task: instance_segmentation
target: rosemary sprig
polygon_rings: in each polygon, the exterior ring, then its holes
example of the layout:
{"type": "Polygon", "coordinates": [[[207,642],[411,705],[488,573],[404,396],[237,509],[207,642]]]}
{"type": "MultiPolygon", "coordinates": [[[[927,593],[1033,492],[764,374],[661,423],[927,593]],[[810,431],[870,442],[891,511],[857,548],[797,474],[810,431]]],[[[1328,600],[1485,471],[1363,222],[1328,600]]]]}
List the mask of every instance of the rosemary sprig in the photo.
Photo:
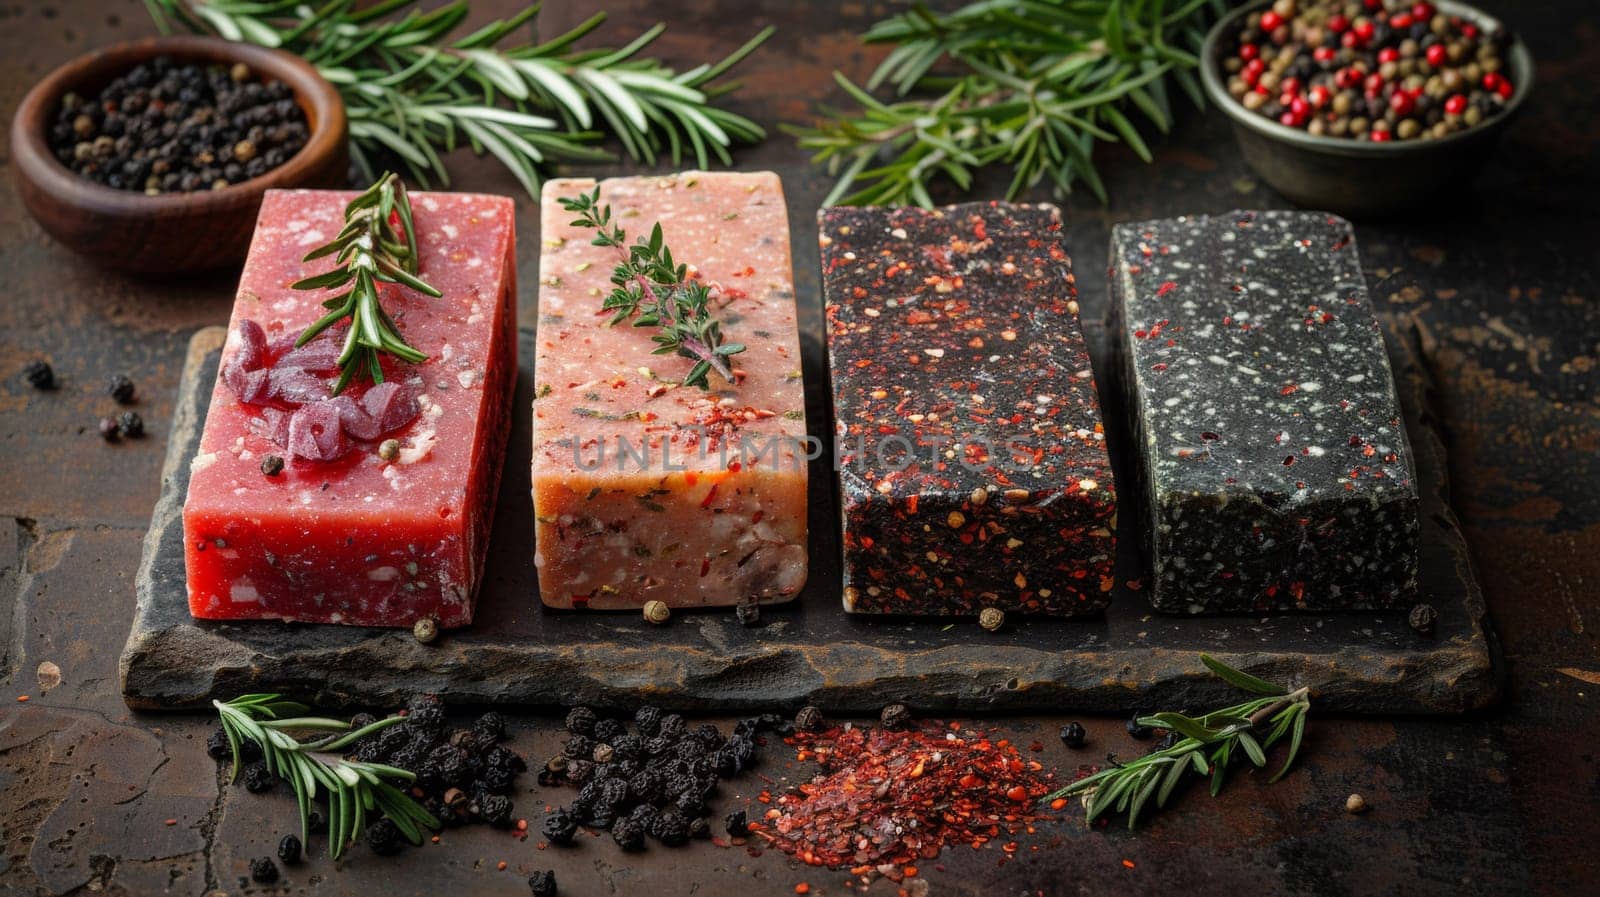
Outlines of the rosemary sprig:
{"type": "Polygon", "coordinates": [[[1170,711],[1139,718],[1139,724],[1169,730],[1183,737],[1170,747],[1153,751],[1129,763],[1115,765],[1079,780],[1045,797],[1046,801],[1081,794],[1087,823],[1109,812],[1126,813],[1130,831],[1153,797],[1157,808],[1164,807],[1177,786],[1190,771],[1210,777],[1210,793],[1215,797],[1224,785],[1229,766],[1242,755],[1258,768],[1267,766],[1266,751],[1286,736],[1291,740],[1283,764],[1269,781],[1275,782],[1288,772],[1301,746],[1310,707],[1309,689],[1287,690],[1230,667],[1203,653],[1200,660],[1218,677],[1243,690],[1265,696],[1193,717],[1170,711]]]}
{"type": "Polygon", "coordinates": [[[299,808],[303,843],[308,837],[311,806],[320,790],[328,794],[329,854],[337,859],[348,844],[362,832],[369,812],[387,816],[412,844],[421,844],[423,830],[437,830],[441,823],[391,781],[408,783],[416,779],[412,772],[382,764],[344,760],[333,753],[404,719],[397,716],[379,720],[353,732],[345,722],[325,718],[297,716],[309,708],[275,694],[247,694],[226,702],[213,700],[234,759],[230,778],[238,778],[242,742],[248,739],[260,746],[268,771],[290,782],[299,808]],[[304,743],[288,734],[293,731],[334,733],[304,743]]]}
{"type": "Polygon", "coordinates": [[[541,5],[531,4],[510,18],[491,21],[466,35],[453,36],[471,12],[468,0],[456,0],[432,10],[419,10],[420,0],[383,0],[363,6],[352,0],[326,0],[317,6],[301,0],[144,0],[162,32],[178,27],[290,51],[312,63],[342,94],[350,121],[352,157],[367,179],[375,176],[380,155],[397,157],[417,184],[449,183],[441,155],[463,144],[499,159],[535,197],[542,169],[551,159],[600,160],[610,155],[594,144],[608,129],[633,159],[652,165],[663,154],[678,165],[687,152],[705,169],[713,156],[728,165],[733,144],[759,142],[766,134],[755,122],[715,105],[714,100],[737,85],[713,83],[770,37],[768,27],[720,62],[679,71],[640,54],[665,31],[659,24],[620,49],[573,50],[573,44],[601,26],[607,16],[600,12],[566,33],[544,42],[512,42],[512,36],[526,25],[531,33],[541,5]]]}
{"type": "Polygon", "coordinates": [[[941,177],[966,192],[978,171],[995,165],[1011,168],[1010,199],[1047,180],[1059,195],[1082,182],[1104,203],[1108,195],[1091,159],[1095,141],[1124,142],[1145,162],[1152,156],[1131,117],[1139,115],[1164,134],[1172,122],[1167,83],[1174,83],[1199,106],[1204,99],[1193,73],[1207,18],[1225,8],[1224,0],[1185,0],[1169,10],[1164,0],[977,0],[944,15],[919,5],[871,27],[863,41],[894,45],[863,89],[836,72],[836,81],[861,108],[853,112],[824,109],[827,119],[812,127],[785,127],[838,182],[823,204],[933,206],[930,186],[941,177]],[[901,101],[884,103],[868,92],[890,83],[901,101]]]}
{"type": "Polygon", "coordinates": [[[611,326],[633,317],[633,327],[659,327],[661,332],[651,337],[658,345],[652,354],[676,354],[697,360],[681,384],[709,390],[708,374],[713,370],[732,384],[734,375],[726,359],[745,350],[744,344],[723,342],[720,322],[711,315],[708,305],[709,289],[705,283],[687,278],[687,266],[675,263],[658,222],[648,238],[640,238],[630,247],[626,241],[626,234],[621,225],[612,223],[611,206],[599,204],[600,189],[597,185],[591,193],[559,199],[563,208],[578,215],[571,225],[596,230],[592,245],[615,248],[621,258],[610,278],[616,287],[603,301],[603,310],[612,311],[611,326]]]}
{"type": "Polygon", "coordinates": [[[292,288],[303,290],[344,287],[348,289],[322,302],[329,312],[302,332],[295,345],[302,346],[345,317],[352,320],[339,358],[340,374],[333,393],[338,394],[364,369],[376,384],[384,381],[379,355],[386,352],[412,364],[427,360],[427,356],[407,343],[379,301],[378,282],[397,283],[436,299],[442,292],[417,277],[418,252],[411,207],[405,187],[397,175],[388,172],[345,207],[345,226],[333,240],[305,255],[305,262],[336,254],[338,265],[330,271],[295,282],[292,288]]]}

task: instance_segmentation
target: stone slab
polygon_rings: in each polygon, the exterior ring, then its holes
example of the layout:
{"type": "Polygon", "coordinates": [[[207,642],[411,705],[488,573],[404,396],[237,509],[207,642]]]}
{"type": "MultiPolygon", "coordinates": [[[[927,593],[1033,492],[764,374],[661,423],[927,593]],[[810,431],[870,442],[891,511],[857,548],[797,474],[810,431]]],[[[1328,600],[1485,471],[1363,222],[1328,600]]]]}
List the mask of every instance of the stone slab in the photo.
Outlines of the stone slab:
{"type": "MultiPolygon", "coordinates": [[[[415,691],[440,691],[456,702],[549,706],[579,702],[625,706],[643,696],[682,711],[734,713],[815,703],[837,713],[869,713],[895,699],[929,712],[1079,711],[1121,713],[1148,707],[1199,707],[1226,700],[1232,691],[1207,674],[1196,655],[1203,650],[1270,680],[1311,686],[1327,712],[1449,715],[1484,707],[1496,699],[1501,685],[1484,603],[1448,494],[1444,445],[1428,407],[1430,384],[1409,322],[1389,321],[1388,340],[1423,489],[1422,598],[1439,609],[1439,628],[1431,639],[1410,632],[1401,613],[1302,614],[1272,617],[1169,617],[1155,614],[1129,582],[1142,578],[1136,539],[1124,539],[1116,595],[1103,620],[1014,620],[993,634],[968,621],[850,616],[842,611],[833,477],[822,460],[812,471],[810,513],[812,571],[799,601],[763,610],[763,625],[744,629],[729,612],[678,613],[668,625],[656,628],[634,613],[571,613],[541,608],[527,535],[531,514],[528,481],[531,333],[525,330],[512,439],[476,623],[427,647],[394,630],[259,622],[240,624],[193,621],[185,600],[181,513],[189,460],[200,433],[224,334],[222,328],[201,329],[190,344],[161,487],[138,575],[136,615],[120,666],[124,699],[134,708],[187,708],[246,691],[294,692],[322,706],[394,706],[415,691]]],[[[1120,402],[1107,396],[1108,439],[1119,477],[1126,468],[1120,402]]],[[[807,411],[814,435],[832,432],[824,390],[810,389],[807,411]]],[[[819,339],[804,340],[806,375],[813,384],[825,368],[819,339]]],[[[1089,321],[1085,330],[1099,367],[1104,367],[1104,329],[1089,321]]]]}

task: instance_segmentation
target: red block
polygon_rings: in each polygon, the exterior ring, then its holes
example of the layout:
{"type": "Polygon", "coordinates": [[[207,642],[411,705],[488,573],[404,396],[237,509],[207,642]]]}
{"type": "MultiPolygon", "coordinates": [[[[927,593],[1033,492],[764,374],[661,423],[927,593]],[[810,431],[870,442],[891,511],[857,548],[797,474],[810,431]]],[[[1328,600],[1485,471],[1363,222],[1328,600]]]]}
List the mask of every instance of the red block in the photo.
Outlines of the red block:
{"type": "MultiPolygon", "coordinates": [[[[273,415],[264,404],[246,404],[218,377],[183,509],[190,613],[204,619],[272,619],[399,627],[430,616],[445,628],[471,623],[510,423],[509,408],[516,377],[514,206],[508,198],[473,194],[412,194],[420,256],[419,275],[444,293],[441,299],[387,286],[383,304],[408,342],[430,357],[415,366],[384,357],[385,380],[404,386],[421,412],[400,430],[366,441],[350,437],[348,452],[332,463],[296,458],[273,440],[273,415]],[[393,462],[380,459],[376,449],[383,438],[396,438],[402,447],[393,462]],[[269,477],[261,466],[269,453],[286,459],[283,472],[269,477]]],[[[270,345],[281,347],[322,314],[323,291],[295,291],[290,284],[332,268],[333,260],[300,261],[308,251],[331,240],[341,229],[344,205],[356,194],[329,191],[270,191],[263,203],[233,312],[223,366],[246,347],[240,324],[250,320],[261,326],[270,345]]],[[[345,392],[359,402],[368,388],[364,383],[345,392]]]]}

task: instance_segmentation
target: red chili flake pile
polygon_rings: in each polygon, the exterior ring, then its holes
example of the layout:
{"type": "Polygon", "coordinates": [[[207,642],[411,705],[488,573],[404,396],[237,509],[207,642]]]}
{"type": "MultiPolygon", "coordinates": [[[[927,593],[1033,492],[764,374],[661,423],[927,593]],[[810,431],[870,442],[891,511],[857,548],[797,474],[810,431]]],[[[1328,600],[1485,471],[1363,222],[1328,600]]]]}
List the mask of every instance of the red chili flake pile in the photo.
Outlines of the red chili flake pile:
{"type": "Polygon", "coordinates": [[[799,760],[814,759],[824,770],[815,779],[777,798],[755,834],[807,864],[832,868],[901,865],[934,858],[948,845],[978,846],[1025,831],[1039,818],[1038,801],[1055,787],[1039,762],[1024,758],[1009,741],[929,721],[903,731],[839,727],[816,733],[798,733],[787,742],[797,747],[799,760]]]}

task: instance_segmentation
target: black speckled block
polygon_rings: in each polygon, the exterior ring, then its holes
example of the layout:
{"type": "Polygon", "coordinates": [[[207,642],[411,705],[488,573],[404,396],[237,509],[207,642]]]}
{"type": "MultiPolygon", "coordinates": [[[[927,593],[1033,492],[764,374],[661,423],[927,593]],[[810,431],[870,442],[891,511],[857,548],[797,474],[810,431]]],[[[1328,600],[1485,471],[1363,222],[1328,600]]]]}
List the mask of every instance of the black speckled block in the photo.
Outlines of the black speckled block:
{"type": "Polygon", "coordinates": [[[1110,314],[1148,508],[1152,606],[1163,611],[1197,613],[1278,610],[1342,610],[1401,607],[1414,598],[1418,580],[1419,489],[1380,326],[1370,302],[1349,223],[1325,212],[1240,212],[1120,225],[1113,230],[1110,314]]]}
{"type": "Polygon", "coordinates": [[[970,616],[990,607],[1030,614],[1081,618],[1102,613],[1114,588],[1116,497],[1090,358],[1080,323],[1075,282],[1056,207],[987,202],[933,209],[829,208],[820,211],[821,249],[840,474],[845,608],[854,612],[970,616]]]}

